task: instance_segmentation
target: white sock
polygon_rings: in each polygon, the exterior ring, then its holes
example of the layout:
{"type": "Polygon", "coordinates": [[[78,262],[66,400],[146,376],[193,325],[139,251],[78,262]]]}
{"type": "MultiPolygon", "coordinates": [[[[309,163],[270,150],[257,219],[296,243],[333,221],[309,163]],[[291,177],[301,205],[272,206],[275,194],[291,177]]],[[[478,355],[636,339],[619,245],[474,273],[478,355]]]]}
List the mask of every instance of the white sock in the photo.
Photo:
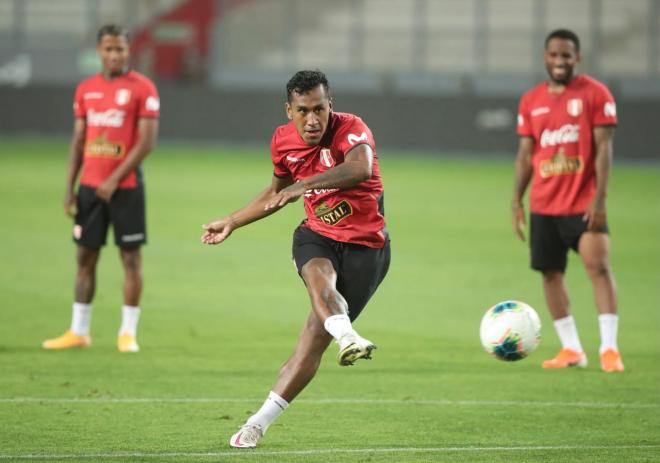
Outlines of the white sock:
{"type": "Polygon", "coordinates": [[[134,337],[136,337],[138,323],[140,315],[141,310],[139,307],[131,306],[124,305],[122,309],[122,322],[121,326],[119,330],[119,334],[127,333],[134,337]]]}
{"type": "Polygon", "coordinates": [[[348,315],[344,314],[337,315],[333,315],[327,318],[324,322],[324,327],[326,331],[330,334],[338,341],[346,334],[356,334],[355,330],[353,329],[348,315]]]}
{"type": "Polygon", "coordinates": [[[577,329],[573,316],[568,316],[554,321],[554,325],[560,339],[563,348],[571,349],[578,352],[582,352],[583,350],[578,336],[577,329]]]}
{"type": "Polygon", "coordinates": [[[618,314],[602,314],[598,316],[599,325],[600,329],[601,343],[599,351],[600,354],[609,349],[613,349],[618,351],[617,341],[618,321],[618,314]]]}
{"type": "Polygon", "coordinates": [[[70,330],[79,336],[88,336],[90,331],[91,318],[92,312],[92,305],[78,302],[74,302],[72,309],[72,320],[70,330]]]}
{"type": "Polygon", "coordinates": [[[262,429],[264,433],[271,424],[289,405],[287,401],[271,390],[266,400],[259,410],[247,420],[247,424],[258,424],[262,429]]]}

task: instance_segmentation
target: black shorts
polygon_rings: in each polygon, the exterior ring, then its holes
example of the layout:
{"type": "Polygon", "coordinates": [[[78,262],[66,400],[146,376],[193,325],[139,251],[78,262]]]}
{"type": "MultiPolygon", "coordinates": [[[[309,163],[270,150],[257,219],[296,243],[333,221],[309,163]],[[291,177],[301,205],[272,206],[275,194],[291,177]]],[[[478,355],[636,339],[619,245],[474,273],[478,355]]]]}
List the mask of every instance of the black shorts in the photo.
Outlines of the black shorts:
{"type": "Polygon", "coordinates": [[[78,189],[77,206],[73,236],[76,243],[92,249],[97,249],[106,244],[108,227],[112,222],[115,242],[120,248],[134,248],[146,243],[145,199],[144,188],[141,184],[135,189],[117,189],[108,204],[96,196],[96,189],[82,185],[78,189]]]}
{"type": "MultiPolygon", "coordinates": [[[[544,215],[531,213],[530,222],[531,267],[537,271],[558,270],[562,272],[566,271],[568,250],[572,249],[577,252],[580,238],[586,231],[587,223],[583,218],[584,214],[559,216],[544,215]]],[[[597,232],[608,233],[607,225],[597,232]]]]}
{"type": "Polygon", "coordinates": [[[344,297],[348,304],[349,317],[352,322],[357,318],[388,272],[390,261],[390,243],[388,238],[384,247],[379,249],[357,244],[339,242],[318,234],[303,226],[299,226],[294,233],[292,250],[293,258],[299,274],[303,266],[310,260],[317,257],[326,258],[330,260],[337,274],[337,290],[344,297]]]}

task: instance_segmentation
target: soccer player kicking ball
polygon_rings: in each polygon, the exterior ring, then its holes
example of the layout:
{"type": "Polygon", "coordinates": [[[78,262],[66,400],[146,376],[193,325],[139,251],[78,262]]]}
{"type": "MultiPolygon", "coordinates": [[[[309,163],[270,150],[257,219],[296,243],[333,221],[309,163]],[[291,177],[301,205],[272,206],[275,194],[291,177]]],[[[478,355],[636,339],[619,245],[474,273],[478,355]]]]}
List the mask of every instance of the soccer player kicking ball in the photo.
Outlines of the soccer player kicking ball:
{"type": "Polygon", "coordinates": [[[286,115],[291,122],[276,129],[271,141],[271,155],[274,168],[272,183],[245,206],[230,215],[207,224],[201,239],[204,244],[215,245],[223,242],[234,230],[270,215],[289,203],[303,197],[307,217],[295,231],[293,237],[293,257],[298,271],[308,291],[312,307],[293,354],[281,369],[274,386],[263,405],[231,438],[229,444],[237,448],[254,448],[271,424],[314,377],[324,353],[333,337],[339,345],[338,361],[340,365],[352,365],[357,359],[369,359],[376,346],[356,333],[351,324],[359,315],[387,273],[390,260],[390,246],[384,220],[383,191],[374,141],[370,130],[359,117],[352,114],[333,112],[327,79],[321,71],[299,71],[287,83],[286,115]]]}
{"type": "Polygon", "coordinates": [[[519,106],[518,125],[519,145],[515,168],[515,184],[512,205],[512,222],[515,233],[524,241],[525,214],[522,201],[526,189],[531,179],[530,212],[531,267],[542,273],[545,297],[563,348],[555,358],[543,362],[543,368],[585,367],[587,362],[570,309],[569,299],[564,280],[569,247],[578,252],[593,286],[601,333],[600,364],[604,372],[624,371],[624,367],[617,345],[618,316],[615,284],[609,261],[610,243],[606,218],[606,204],[608,179],[612,156],[612,142],[617,119],[614,99],[605,85],[586,75],[576,75],[575,68],[580,60],[580,44],[577,34],[562,28],[549,34],[545,41],[544,59],[549,78],[523,95],[519,106]]]}
{"type": "Polygon", "coordinates": [[[89,335],[92,309],[91,305],[96,285],[96,267],[101,247],[105,244],[109,223],[113,224],[115,241],[119,249],[125,275],[122,320],[116,345],[120,352],[135,352],[139,350],[136,333],[140,310],[139,305],[142,283],[140,246],[146,242],[145,200],[140,163],[155,145],[158,130],[159,98],[154,84],[144,76],[128,69],[129,51],[128,35],[124,29],[115,25],[105,25],[98,31],[97,50],[102,62],[102,72],[81,82],[75,93],[74,110],[75,118],[64,204],[65,213],[76,217],[72,236],[77,245],[77,271],[71,328],[63,335],[43,342],[44,349],[64,349],[76,347],[87,347],[92,343],[89,335]],[[74,186],[80,172],[80,183],[78,194],[74,194],[74,186]]]}

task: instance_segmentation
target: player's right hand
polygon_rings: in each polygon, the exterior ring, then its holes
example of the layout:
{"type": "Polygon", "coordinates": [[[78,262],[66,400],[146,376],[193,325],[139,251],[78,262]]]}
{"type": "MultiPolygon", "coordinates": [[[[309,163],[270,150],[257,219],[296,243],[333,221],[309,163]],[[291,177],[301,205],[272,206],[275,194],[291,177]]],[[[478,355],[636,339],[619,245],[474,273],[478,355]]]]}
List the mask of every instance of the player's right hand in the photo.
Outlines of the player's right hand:
{"type": "Polygon", "coordinates": [[[525,241],[525,235],[526,223],[524,206],[521,202],[515,201],[512,204],[512,224],[514,232],[521,241],[525,241]]]}
{"type": "Polygon", "coordinates": [[[201,226],[205,230],[201,237],[201,241],[203,244],[214,245],[221,243],[229,236],[236,227],[234,220],[230,217],[226,217],[201,226]]]}
{"type": "Polygon", "coordinates": [[[65,196],[64,203],[64,210],[65,214],[71,217],[75,217],[77,210],[77,196],[71,192],[67,192],[65,196]]]}

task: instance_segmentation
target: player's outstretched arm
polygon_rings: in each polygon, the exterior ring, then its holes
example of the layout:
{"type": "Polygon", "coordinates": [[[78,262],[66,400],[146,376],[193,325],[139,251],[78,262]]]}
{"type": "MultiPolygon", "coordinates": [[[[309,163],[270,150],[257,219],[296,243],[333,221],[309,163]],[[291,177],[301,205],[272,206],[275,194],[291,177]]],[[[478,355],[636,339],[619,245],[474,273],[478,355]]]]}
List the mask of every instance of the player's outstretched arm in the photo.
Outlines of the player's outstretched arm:
{"type": "Polygon", "coordinates": [[[606,223],[606,203],[609,175],[613,154],[613,139],[615,128],[614,126],[598,126],[593,129],[595,148],[596,191],[596,194],[583,219],[587,222],[587,230],[592,231],[602,229],[606,223]]]}
{"type": "Polygon", "coordinates": [[[76,212],[76,196],[74,191],[76,180],[82,165],[84,143],[86,128],[86,121],[82,118],[75,118],[74,127],[69,152],[69,162],[64,201],[64,210],[67,215],[74,216],[76,212]]]}
{"type": "Polygon", "coordinates": [[[241,227],[268,216],[280,209],[278,208],[273,208],[266,210],[265,206],[277,193],[290,186],[293,182],[290,177],[281,178],[274,176],[271,185],[260,193],[252,200],[240,209],[227,216],[220,218],[202,226],[204,230],[201,239],[202,243],[212,245],[219,244],[228,238],[234,230],[241,227]]]}
{"type": "Polygon", "coordinates": [[[323,189],[338,188],[343,189],[353,187],[364,181],[372,177],[373,156],[373,152],[370,146],[366,144],[360,144],[351,149],[346,155],[343,163],[339,164],[323,173],[300,180],[294,184],[282,190],[277,194],[265,205],[265,209],[268,210],[281,207],[300,198],[307,190],[316,189],[323,189]]]}
{"type": "Polygon", "coordinates": [[[526,221],[523,200],[524,195],[533,173],[532,156],[534,145],[534,140],[530,137],[520,137],[518,150],[515,165],[515,172],[514,189],[512,203],[512,223],[513,231],[520,240],[525,241],[525,235],[526,221]]]}

